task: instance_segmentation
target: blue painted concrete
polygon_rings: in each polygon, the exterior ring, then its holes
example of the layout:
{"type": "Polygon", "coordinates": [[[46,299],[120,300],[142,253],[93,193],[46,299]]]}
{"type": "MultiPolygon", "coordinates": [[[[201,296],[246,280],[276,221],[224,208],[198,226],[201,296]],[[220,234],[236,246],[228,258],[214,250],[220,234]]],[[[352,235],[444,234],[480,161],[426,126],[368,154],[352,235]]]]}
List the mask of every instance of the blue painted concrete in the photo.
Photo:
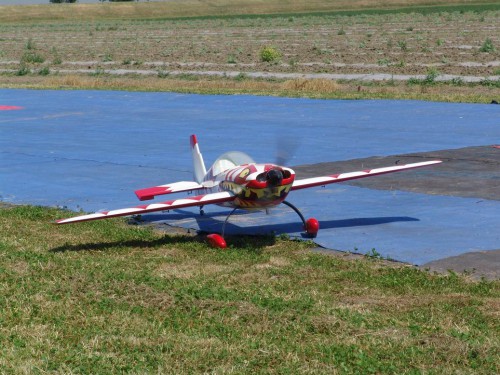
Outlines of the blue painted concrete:
{"type": "MultiPolygon", "coordinates": [[[[244,151],[260,162],[273,161],[278,138],[286,134],[286,143],[296,139],[300,140],[288,165],[295,165],[356,158],[500,143],[500,109],[493,105],[434,103],[412,101],[343,101],[237,96],[207,96],[164,93],[140,93],[93,91],[54,91],[0,90],[0,105],[13,105],[25,107],[18,111],[0,111],[0,199],[7,202],[65,206],[88,211],[125,207],[137,204],[132,190],[157,184],[191,179],[191,161],[188,144],[189,134],[197,133],[207,165],[229,149],[244,151]]],[[[334,184],[335,188],[292,193],[290,200],[331,227],[321,231],[318,241],[327,247],[351,250],[356,247],[362,251],[375,247],[381,254],[416,263],[458,254],[471,250],[498,248],[499,217],[493,211],[498,211],[499,202],[470,200],[458,198],[421,196],[417,194],[372,191],[334,184]],[[429,242],[419,247],[412,236],[412,231],[419,237],[429,237],[429,242]],[[364,218],[359,225],[351,226],[355,218],[364,218]],[[429,201],[428,211],[422,211],[429,201]]],[[[295,214],[287,209],[282,223],[297,223],[295,214]]]]}
{"type": "MultiPolygon", "coordinates": [[[[289,200],[299,207],[306,217],[315,216],[320,222],[320,231],[314,241],[323,247],[365,254],[374,249],[385,257],[416,264],[422,264],[454,254],[460,254],[473,251],[497,249],[500,244],[500,202],[488,200],[419,194],[397,191],[387,191],[373,190],[345,185],[331,185],[324,188],[298,191],[289,196],[289,200]]],[[[284,206],[280,206],[267,215],[263,212],[255,213],[242,213],[230,217],[225,231],[234,234],[280,234],[285,233],[294,238],[303,238],[300,219],[292,210],[284,206]]],[[[208,232],[220,232],[225,218],[230,211],[213,206],[205,208],[206,216],[199,216],[196,209],[178,211],[167,215],[152,215],[148,220],[176,225],[180,224],[188,228],[200,228],[208,232]]]]}

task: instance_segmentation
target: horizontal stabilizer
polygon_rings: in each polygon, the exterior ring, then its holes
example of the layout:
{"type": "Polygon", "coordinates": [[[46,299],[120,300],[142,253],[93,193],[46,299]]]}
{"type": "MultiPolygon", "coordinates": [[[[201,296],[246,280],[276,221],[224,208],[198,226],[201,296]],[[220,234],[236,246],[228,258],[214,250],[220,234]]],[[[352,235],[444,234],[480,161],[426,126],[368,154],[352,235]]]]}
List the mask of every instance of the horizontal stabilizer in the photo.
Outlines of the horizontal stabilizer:
{"type": "Polygon", "coordinates": [[[229,192],[219,192],[210,194],[202,195],[163,202],[159,203],[155,203],[128,208],[120,209],[104,212],[99,212],[56,221],[56,224],[64,224],[87,221],[123,216],[136,215],[158,211],[162,211],[195,206],[202,206],[212,204],[217,204],[231,201],[235,199],[235,196],[229,192]]]}
{"type": "Polygon", "coordinates": [[[441,161],[431,161],[423,162],[379,168],[354,172],[350,172],[332,175],[296,180],[293,182],[292,190],[296,190],[340,182],[379,175],[402,171],[412,169],[419,168],[441,163],[441,161]]]}
{"type": "Polygon", "coordinates": [[[141,189],[135,191],[135,193],[141,201],[153,199],[155,196],[174,193],[194,190],[203,189],[203,185],[197,183],[193,181],[183,181],[179,182],[163,185],[141,189]]]}

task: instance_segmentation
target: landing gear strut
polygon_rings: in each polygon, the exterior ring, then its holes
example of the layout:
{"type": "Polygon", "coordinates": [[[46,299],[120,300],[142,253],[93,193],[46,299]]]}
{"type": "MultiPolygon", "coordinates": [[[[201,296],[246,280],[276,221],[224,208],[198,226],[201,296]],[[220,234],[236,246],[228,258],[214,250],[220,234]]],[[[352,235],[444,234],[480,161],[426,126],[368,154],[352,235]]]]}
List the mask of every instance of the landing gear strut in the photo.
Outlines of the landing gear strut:
{"type": "Polygon", "coordinates": [[[309,237],[314,238],[317,234],[319,230],[319,224],[318,220],[314,218],[310,218],[306,220],[298,208],[292,204],[286,201],[283,201],[282,203],[293,209],[298,215],[301,219],[303,223],[304,230],[305,230],[309,237]]]}
{"type": "Polygon", "coordinates": [[[237,208],[234,208],[229,214],[226,218],[224,223],[222,229],[221,235],[217,234],[208,234],[207,238],[209,242],[212,247],[219,248],[223,249],[227,247],[227,245],[224,239],[225,228],[228,221],[231,215],[235,212],[237,208]]]}
{"type": "MultiPolygon", "coordinates": [[[[318,220],[314,218],[310,218],[306,220],[302,214],[299,209],[292,204],[286,201],[281,202],[293,209],[298,215],[303,223],[303,227],[309,237],[314,238],[317,234],[319,230],[319,224],[318,220]]],[[[230,217],[238,208],[234,208],[228,215],[225,220],[222,229],[221,234],[210,234],[206,237],[209,243],[212,247],[223,249],[227,247],[226,242],[224,238],[225,228],[230,217]]]]}

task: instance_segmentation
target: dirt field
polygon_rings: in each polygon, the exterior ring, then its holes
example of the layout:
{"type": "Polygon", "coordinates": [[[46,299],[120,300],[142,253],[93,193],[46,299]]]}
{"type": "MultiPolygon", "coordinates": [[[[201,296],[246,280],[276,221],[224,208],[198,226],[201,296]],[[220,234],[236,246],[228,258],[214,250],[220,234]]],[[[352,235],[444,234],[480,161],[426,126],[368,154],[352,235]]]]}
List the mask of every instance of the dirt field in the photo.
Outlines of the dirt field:
{"type": "Polygon", "coordinates": [[[241,77],[255,73],[365,74],[378,73],[397,76],[420,75],[431,81],[450,75],[456,85],[462,85],[469,75],[494,82],[500,76],[500,9],[481,12],[439,12],[427,14],[414,13],[366,14],[351,16],[333,15],[198,19],[162,20],[66,21],[31,23],[3,23],[0,27],[0,69],[6,74],[22,75],[28,73],[45,75],[81,73],[96,75],[111,71],[122,74],[149,74],[164,77],[186,73],[213,75],[243,73],[241,77]],[[263,61],[262,48],[270,45],[277,54],[268,61],[263,61]]]}

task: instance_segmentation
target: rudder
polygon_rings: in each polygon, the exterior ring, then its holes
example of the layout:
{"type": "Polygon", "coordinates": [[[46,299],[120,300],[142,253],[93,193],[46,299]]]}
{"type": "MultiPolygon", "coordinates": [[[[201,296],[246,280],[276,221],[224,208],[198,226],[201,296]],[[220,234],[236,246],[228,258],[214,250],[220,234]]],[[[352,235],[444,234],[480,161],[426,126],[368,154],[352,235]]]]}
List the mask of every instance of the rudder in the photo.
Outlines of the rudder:
{"type": "Polygon", "coordinates": [[[190,142],[192,151],[193,163],[193,174],[194,180],[198,183],[202,182],[206,174],[206,170],[202,154],[201,154],[197,140],[196,135],[192,134],[190,138],[190,142]]]}

